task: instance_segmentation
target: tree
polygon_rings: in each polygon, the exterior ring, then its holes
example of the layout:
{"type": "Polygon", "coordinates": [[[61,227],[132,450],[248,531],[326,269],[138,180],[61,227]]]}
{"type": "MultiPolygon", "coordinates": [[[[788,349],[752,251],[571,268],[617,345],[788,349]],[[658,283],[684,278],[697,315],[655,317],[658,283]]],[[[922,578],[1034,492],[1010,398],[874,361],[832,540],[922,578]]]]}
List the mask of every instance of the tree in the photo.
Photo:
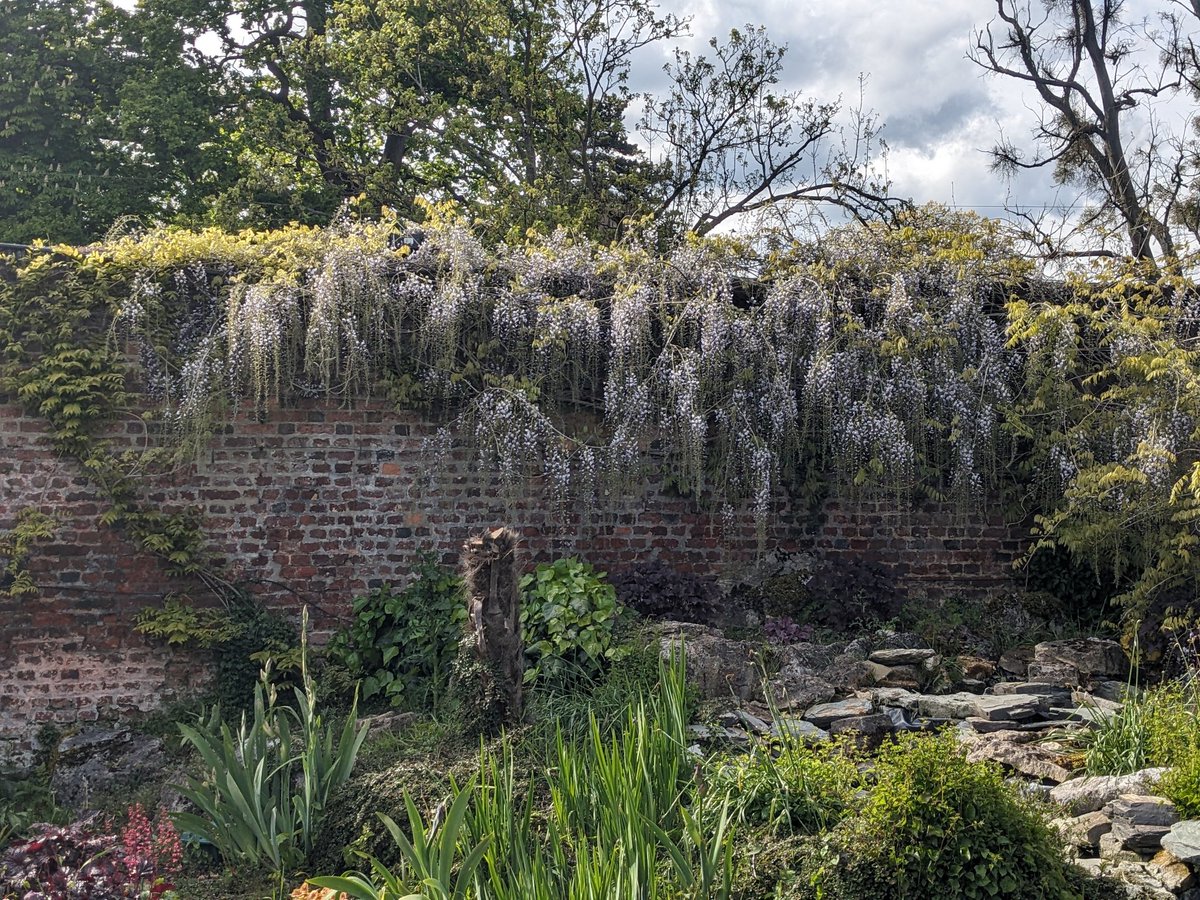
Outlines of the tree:
{"type": "Polygon", "coordinates": [[[705,234],[735,217],[802,202],[808,204],[830,203],[843,208],[861,221],[889,214],[896,202],[887,196],[885,185],[871,180],[869,147],[876,130],[873,120],[859,116],[849,143],[836,123],[841,104],[804,98],[799,92],[776,92],[786,48],[772,43],[763,28],[733,29],[726,44],[710,39],[713,58],[676,50],[674,64],[665,67],[673,83],[664,97],[649,97],[642,127],[654,150],[665,158],[667,172],[655,215],[676,217],[690,231],[705,234]]]}
{"type": "Polygon", "coordinates": [[[679,35],[685,23],[672,16],[661,16],[647,0],[472,0],[428,4],[406,0],[366,0],[347,6],[342,45],[346,54],[367,62],[357,68],[350,89],[386,140],[384,155],[394,178],[414,192],[457,201],[481,218],[500,224],[499,233],[562,224],[613,237],[620,232],[623,220],[651,210],[645,199],[657,182],[657,170],[628,138],[623,118],[632,95],[626,82],[633,55],[644,46],[679,35]]]}
{"type": "Polygon", "coordinates": [[[869,183],[869,161],[846,150],[874,130],[852,128],[854,141],[839,144],[838,107],[775,91],[785,53],[758,30],[734,32],[728,44],[713,43],[716,62],[680,53],[665,97],[645,99],[650,153],[629,135],[625,116],[635,96],[627,80],[636,53],[682,35],[688,22],[659,11],[652,0],[141,0],[129,11],[108,0],[0,0],[5,20],[0,47],[12,76],[0,89],[5,128],[0,135],[0,174],[14,189],[1,204],[11,241],[43,235],[74,241],[95,239],[121,217],[238,227],[325,223],[347,202],[370,212],[389,205],[403,217],[418,218],[423,200],[453,200],[493,240],[562,227],[610,241],[649,217],[667,239],[688,228],[704,233],[730,220],[796,203],[834,202],[861,216],[886,212],[890,202],[869,183]]]}
{"type": "MultiPolygon", "coordinates": [[[[1158,104],[1176,95],[1184,85],[1185,37],[1177,14],[1164,20],[1177,26],[1164,37],[1144,22],[1129,22],[1121,0],[1048,0],[1036,8],[1026,0],[995,0],[999,27],[992,23],[974,35],[970,58],[989,72],[1031,85],[1041,105],[1032,136],[1038,149],[1031,157],[1005,139],[992,151],[995,167],[1002,171],[1050,167],[1058,184],[1076,183],[1098,200],[1098,207],[1085,213],[1084,223],[1095,223],[1114,216],[1124,234],[1128,253],[1151,263],[1177,255],[1174,227],[1195,180],[1195,150],[1188,136],[1168,133],[1156,113],[1158,104]]],[[[1034,238],[1051,255],[1112,255],[1108,247],[1069,251],[1030,217],[1034,238]]],[[[1189,12],[1200,16],[1200,6],[1192,6],[1189,12]]]]}

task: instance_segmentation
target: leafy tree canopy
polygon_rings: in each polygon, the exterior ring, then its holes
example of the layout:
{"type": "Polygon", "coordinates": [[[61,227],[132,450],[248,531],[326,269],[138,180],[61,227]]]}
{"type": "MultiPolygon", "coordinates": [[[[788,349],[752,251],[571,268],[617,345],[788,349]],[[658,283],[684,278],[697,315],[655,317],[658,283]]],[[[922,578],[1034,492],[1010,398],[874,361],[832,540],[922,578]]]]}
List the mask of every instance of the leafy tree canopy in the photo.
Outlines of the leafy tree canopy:
{"type": "Polygon", "coordinates": [[[734,32],[707,55],[678,54],[661,97],[636,97],[628,83],[631,62],[641,49],[680,37],[689,25],[644,0],[144,0],[128,11],[107,0],[0,0],[0,54],[7,76],[0,86],[0,176],[8,187],[0,206],[0,240],[94,241],[122,218],[237,228],[326,223],[348,203],[370,211],[388,205],[405,217],[419,216],[421,201],[455,201],[492,240],[562,226],[607,240],[650,222],[664,239],[794,201],[829,201],[865,215],[886,214],[893,205],[869,174],[873,124],[860,117],[847,141],[838,124],[839,106],[778,90],[784,51],[756,27],[734,32]],[[642,146],[627,130],[626,117],[635,98],[645,109],[642,146]]]}

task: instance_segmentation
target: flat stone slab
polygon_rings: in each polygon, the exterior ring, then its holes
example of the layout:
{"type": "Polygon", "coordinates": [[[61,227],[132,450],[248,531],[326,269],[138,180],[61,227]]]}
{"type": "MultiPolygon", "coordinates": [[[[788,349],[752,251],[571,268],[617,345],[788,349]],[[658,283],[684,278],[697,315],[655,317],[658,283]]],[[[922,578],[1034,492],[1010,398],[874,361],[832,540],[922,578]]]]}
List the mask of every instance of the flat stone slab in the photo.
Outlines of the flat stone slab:
{"type": "Polygon", "coordinates": [[[805,743],[817,743],[829,740],[831,736],[828,732],[805,720],[792,717],[781,717],[773,722],[771,728],[771,733],[776,736],[800,740],[805,743]]]}
{"type": "Polygon", "coordinates": [[[1110,834],[1112,838],[1119,842],[1122,848],[1142,854],[1156,852],[1161,848],[1161,841],[1170,831],[1169,827],[1164,826],[1142,825],[1134,824],[1121,819],[1114,819],[1112,830],[1110,834]]]}
{"type": "Polygon", "coordinates": [[[993,720],[976,716],[970,716],[964,720],[966,724],[972,728],[976,733],[991,733],[1008,730],[1017,730],[1020,724],[1012,720],[993,720]]]}
{"type": "Polygon", "coordinates": [[[963,744],[967,751],[967,761],[974,762],[987,760],[999,763],[1021,774],[1035,779],[1060,783],[1068,779],[1071,773],[1062,763],[1062,757],[1038,744],[1032,742],[1032,734],[1009,731],[1002,731],[991,734],[982,734],[969,737],[963,744]]]}
{"type": "Polygon", "coordinates": [[[1051,799],[1071,809],[1076,815],[1101,809],[1107,804],[1123,794],[1145,794],[1167,770],[1162,768],[1144,770],[1124,776],[1092,776],[1072,779],[1057,786],[1050,793],[1051,799]]]}
{"type": "Polygon", "coordinates": [[[872,702],[869,698],[865,699],[855,697],[835,702],[818,704],[809,708],[802,717],[820,727],[827,727],[839,719],[872,715],[874,711],[872,702]]]}
{"type": "Polygon", "coordinates": [[[932,649],[926,648],[896,648],[876,650],[869,655],[868,660],[888,667],[918,665],[935,656],[936,652],[932,649]]]}
{"type": "Polygon", "coordinates": [[[944,719],[964,719],[977,714],[975,705],[980,695],[965,692],[942,695],[920,695],[918,702],[918,711],[923,716],[944,719]]]}
{"type": "Polygon", "coordinates": [[[1094,849],[1098,847],[1100,838],[1112,830],[1112,822],[1103,812],[1091,812],[1078,817],[1053,820],[1052,825],[1068,844],[1083,849],[1094,849]]]}
{"type": "Polygon", "coordinates": [[[1193,867],[1200,866],[1200,820],[1186,820],[1177,823],[1171,827],[1170,831],[1163,837],[1161,843],[1164,849],[1168,851],[1179,860],[1193,867]]]}
{"type": "Polygon", "coordinates": [[[1115,822],[1119,820],[1137,826],[1171,827],[1179,820],[1179,815],[1172,801],[1158,796],[1139,794],[1123,794],[1105,805],[1103,812],[1115,822]]]}
{"type": "Polygon", "coordinates": [[[1042,700],[1036,696],[1016,694],[1007,696],[985,695],[975,697],[974,714],[979,717],[994,720],[1012,720],[1017,721],[1035,717],[1042,709],[1042,700]]]}
{"type": "Polygon", "coordinates": [[[871,690],[871,697],[876,707],[889,708],[897,708],[914,713],[918,711],[920,695],[904,688],[892,687],[879,687],[871,690]]]}
{"type": "Polygon", "coordinates": [[[1057,705],[1067,705],[1071,696],[1071,690],[1056,685],[1043,682],[1015,681],[1011,682],[1001,682],[994,685],[991,691],[996,695],[1006,695],[1023,694],[1054,698],[1057,705]]]}

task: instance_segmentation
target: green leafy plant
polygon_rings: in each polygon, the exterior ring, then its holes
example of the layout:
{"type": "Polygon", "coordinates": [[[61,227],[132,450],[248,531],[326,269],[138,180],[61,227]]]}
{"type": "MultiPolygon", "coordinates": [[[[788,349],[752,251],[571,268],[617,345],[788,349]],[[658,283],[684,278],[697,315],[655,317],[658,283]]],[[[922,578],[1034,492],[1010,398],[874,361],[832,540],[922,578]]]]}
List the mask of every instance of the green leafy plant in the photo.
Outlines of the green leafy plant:
{"type": "Polygon", "coordinates": [[[451,785],[451,799],[440,805],[427,825],[410,797],[405,797],[410,838],[383,819],[400,851],[401,867],[392,870],[367,854],[371,872],[309,880],[313,884],[370,900],[412,896],[445,898],[467,896],[481,900],[606,900],[617,896],[654,900],[727,900],[731,893],[736,824],[727,799],[705,790],[687,750],[688,699],[682,659],[660,664],[657,688],[634,698],[619,723],[602,731],[595,719],[580,740],[567,740],[561,733],[545,764],[522,769],[510,739],[497,750],[481,748],[477,777],[451,785]]]}
{"type": "Polygon", "coordinates": [[[197,607],[180,595],[172,593],[166,597],[162,606],[145,608],[137,615],[135,628],[138,632],[163,639],[170,645],[183,645],[194,643],[202,648],[208,648],[229,641],[239,633],[239,627],[223,609],[197,607]]]}
{"type": "Polygon", "coordinates": [[[183,739],[201,755],[206,771],[202,777],[191,777],[181,792],[199,812],[180,812],[173,818],[178,827],[212,843],[228,862],[270,866],[273,871],[284,872],[298,864],[310,850],[331,792],[348,779],[368,728],[356,728],[357,699],[352,705],[339,734],[318,712],[313,682],[307,668],[307,610],[301,637],[303,690],[294,688],[294,708],[282,705],[266,671],[254,692],[253,712],[249,718],[244,712],[236,728],[221,719],[218,705],[213,707],[207,721],[199,726],[179,725],[183,739]]]}
{"type": "Polygon", "coordinates": [[[378,815],[401,854],[402,867],[396,872],[374,857],[367,855],[371,870],[370,875],[354,874],[313,878],[308,881],[315,886],[342,892],[357,900],[465,900],[488,845],[487,838],[460,852],[468,806],[474,793],[473,783],[468,782],[444,811],[440,806],[430,823],[426,823],[410,796],[404,795],[411,840],[391,818],[383,814],[378,815]]]}
{"type": "Polygon", "coordinates": [[[1174,802],[1182,816],[1186,818],[1200,817],[1200,682],[1193,676],[1157,688],[1150,695],[1151,712],[1149,726],[1150,757],[1154,764],[1169,768],[1156,786],[1156,791],[1174,802]]]}
{"type": "Polygon", "coordinates": [[[37,770],[32,773],[22,774],[0,772],[0,848],[6,846],[9,842],[26,834],[27,830],[36,823],[48,822],[56,816],[54,797],[44,770],[37,770]]]}
{"type": "Polygon", "coordinates": [[[757,743],[747,753],[721,755],[707,761],[705,767],[707,782],[713,792],[728,797],[731,811],[739,823],[765,826],[778,833],[816,834],[830,829],[854,809],[857,791],[862,787],[863,780],[855,761],[841,746],[827,745],[808,746],[799,739],[787,738],[774,744],[757,743]]]}
{"type": "Polygon", "coordinates": [[[884,896],[898,900],[997,898],[1069,898],[1066,868],[1056,840],[1040,813],[1007,784],[997,765],[967,762],[953,733],[945,732],[937,736],[907,736],[883,749],[873,768],[874,784],[859,811],[835,829],[829,841],[834,853],[811,873],[812,882],[825,897],[851,898],[884,896]]]}
{"type": "Polygon", "coordinates": [[[27,567],[35,542],[52,539],[55,532],[55,522],[53,518],[33,508],[27,507],[19,510],[11,528],[0,534],[0,596],[14,596],[36,593],[37,588],[27,567]]]}
{"type": "Polygon", "coordinates": [[[333,637],[327,649],[327,659],[346,668],[351,678],[361,679],[361,695],[364,701],[383,700],[393,706],[436,706],[448,682],[466,614],[461,578],[439,565],[432,553],[420,555],[411,582],[399,592],[384,586],[354,599],[352,623],[333,637]]]}
{"type": "Polygon", "coordinates": [[[525,676],[527,682],[541,675],[554,677],[597,676],[613,661],[622,657],[627,650],[614,638],[623,608],[618,604],[615,591],[602,572],[596,572],[592,566],[574,557],[566,557],[549,564],[542,564],[521,579],[520,586],[523,594],[521,620],[527,655],[531,664],[525,676]]]}
{"type": "Polygon", "coordinates": [[[1136,689],[1133,685],[1120,709],[1106,711],[1093,707],[1093,727],[1081,730],[1075,738],[1084,748],[1084,767],[1088,775],[1120,775],[1133,773],[1149,766],[1152,757],[1151,738],[1151,722],[1155,714],[1152,703],[1136,689]]]}

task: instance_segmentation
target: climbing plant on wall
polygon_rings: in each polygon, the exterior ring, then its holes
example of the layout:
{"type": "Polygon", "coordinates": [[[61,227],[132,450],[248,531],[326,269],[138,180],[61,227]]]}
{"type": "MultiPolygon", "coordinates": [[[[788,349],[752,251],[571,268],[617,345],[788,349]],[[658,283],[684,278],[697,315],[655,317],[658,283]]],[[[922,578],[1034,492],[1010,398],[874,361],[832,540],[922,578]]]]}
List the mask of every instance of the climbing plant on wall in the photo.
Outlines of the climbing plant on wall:
{"type": "Polygon", "coordinates": [[[1120,585],[1140,604],[1161,584],[1191,578],[1200,475],[1192,445],[1197,425],[1194,286],[1175,269],[1097,268],[1051,282],[1013,251],[998,224],[937,208],[913,209],[894,227],[856,226],[833,230],[818,243],[766,251],[731,238],[690,239],[664,255],[637,241],[602,246],[561,231],[514,244],[486,247],[451,209],[433,208],[420,234],[391,219],[256,232],[156,230],[89,248],[11,262],[0,290],[0,389],[48,420],[56,445],[78,460],[112,503],[107,517],[182,573],[202,566],[202,540],[194,521],[140,504],[129,472],[135,465],[171,465],[235,411],[253,412],[302,396],[346,404],[371,393],[426,411],[444,424],[429,453],[465,443],[508,489],[539,475],[565,515],[597,506],[650,473],[730,514],[747,509],[764,528],[780,496],[834,482],[844,491],[978,503],[1000,491],[1016,516],[1038,513],[1038,539],[1120,570],[1120,585]],[[112,451],[104,429],[125,406],[148,408],[172,441],[136,460],[112,451]]]}

